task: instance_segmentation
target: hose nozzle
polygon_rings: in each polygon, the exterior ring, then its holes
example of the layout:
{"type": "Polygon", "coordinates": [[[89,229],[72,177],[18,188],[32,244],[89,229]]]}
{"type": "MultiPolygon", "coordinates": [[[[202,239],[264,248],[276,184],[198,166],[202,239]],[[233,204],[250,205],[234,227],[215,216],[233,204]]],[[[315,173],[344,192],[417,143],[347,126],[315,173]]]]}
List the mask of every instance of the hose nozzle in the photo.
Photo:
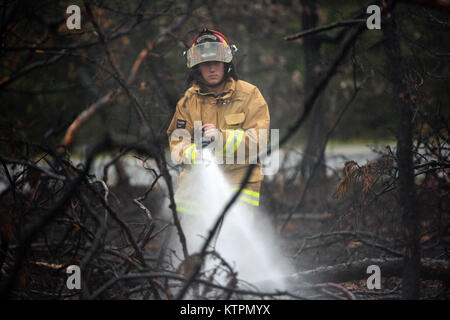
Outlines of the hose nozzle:
{"type": "Polygon", "coordinates": [[[212,141],[212,139],[207,137],[202,137],[201,141],[202,145],[202,148],[204,148],[208,146],[212,141]]]}

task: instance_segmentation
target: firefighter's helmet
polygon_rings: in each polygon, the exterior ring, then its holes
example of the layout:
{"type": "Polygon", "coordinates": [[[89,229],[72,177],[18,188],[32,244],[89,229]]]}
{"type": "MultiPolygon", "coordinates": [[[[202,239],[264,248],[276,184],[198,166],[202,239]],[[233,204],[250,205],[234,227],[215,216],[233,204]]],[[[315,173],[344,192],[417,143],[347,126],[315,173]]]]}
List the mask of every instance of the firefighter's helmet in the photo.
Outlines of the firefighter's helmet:
{"type": "Polygon", "coordinates": [[[187,63],[187,67],[191,68],[201,63],[209,61],[218,61],[226,63],[231,63],[233,56],[237,50],[236,46],[230,45],[226,37],[218,31],[206,29],[204,29],[195,36],[189,48],[186,53],[187,63]]]}

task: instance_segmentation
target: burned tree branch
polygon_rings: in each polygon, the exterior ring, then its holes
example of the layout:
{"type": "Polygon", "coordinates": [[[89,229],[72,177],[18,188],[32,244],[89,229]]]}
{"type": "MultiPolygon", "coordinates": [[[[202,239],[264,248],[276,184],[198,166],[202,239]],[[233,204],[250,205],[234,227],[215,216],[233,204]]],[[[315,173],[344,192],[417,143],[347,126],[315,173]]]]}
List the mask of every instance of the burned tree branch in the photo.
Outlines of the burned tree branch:
{"type": "MultiPolygon", "coordinates": [[[[122,91],[122,87],[119,87],[110,91],[104,96],[98,100],[77,116],[77,117],[72,123],[67,130],[61,144],[66,147],[70,147],[73,143],[77,132],[83,124],[87,121],[102,108],[113,101],[122,91]]],[[[146,57],[148,53],[147,49],[142,49],[138,56],[138,57],[134,63],[127,81],[127,85],[131,85],[134,81],[139,68],[146,57]]]]}
{"type": "Polygon", "coordinates": [[[28,228],[19,239],[19,244],[14,259],[14,264],[7,280],[0,292],[0,296],[4,298],[9,298],[13,289],[14,289],[19,271],[22,266],[26,253],[31,243],[39,231],[52,221],[57,214],[61,213],[62,209],[67,203],[85,178],[88,172],[94,157],[100,150],[103,147],[104,141],[94,146],[87,159],[83,170],[77,174],[74,178],[68,176],[66,177],[69,182],[65,192],[60,199],[56,202],[54,206],[47,211],[39,220],[28,228]]]}
{"type": "Polygon", "coordinates": [[[41,167],[32,162],[23,160],[13,159],[6,157],[4,157],[0,155],[0,161],[7,163],[17,164],[27,166],[36,170],[53,179],[64,181],[67,179],[65,178],[67,177],[56,174],[41,167]]]}
{"type": "Polygon", "coordinates": [[[309,177],[307,181],[304,189],[301,196],[300,200],[288,214],[288,216],[285,221],[280,230],[280,234],[284,230],[286,226],[295,212],[300,212],[305,200],[306,195],[308,191],[310,185],[312,181],[315,176],[315,174],[323,160],[324,155],[327,143],[331,135],[350,106],[356,97],[359,91],[359,88],[355,88],[354,92],[353,92],[352,96],[343,108],[339,114],[332,127],[329,129],[321,147],[320,156],[317,160],[314,166],[312,174],[309,177]]]}
{"type": "MultiPolygon", "coordinates": [[[[133,235],[133,234],[127,225],[127,224],[122,221],[119,217],[116,211],[112,209],[110,205],[105,201],[104,197],[100,197],[100,201],[101,199],[102,204],[111,216],[121,227],[125,232],[129,241],[136,253],[137,257],[143,266],[148,267],[149,267],[140,248],[139,247],[133,235]]],[[[89,188],[93,188],[90,185],[89,188]]],[[[93,192],[97,192],[94,189],[93,192]]]]}
{"type": "Polygon", "coordinates": [[[288,41],[290,41],[298,39],[302,37],[303,37],[316,34],[321,32],[330,30],[335,28],[342,27],[351,26],[361,24],[366,22],[366,19],[351,19],[353,20],[348,20],[344,21],[336,22],[332,24],[315,28],[313,29],[307,30],[297,33],[293,35],[283,37],[283,40],[288,41]]]}
{"type": "Polygon", "coordinates": [[[63,54],[59,54],[47,60],[44,60],[33,63],[16,72],[11,75],[4,78],[0,80],[0,90],[29,73],[37,69],[49,66],[57,62],[64,56],[63,54]]]}

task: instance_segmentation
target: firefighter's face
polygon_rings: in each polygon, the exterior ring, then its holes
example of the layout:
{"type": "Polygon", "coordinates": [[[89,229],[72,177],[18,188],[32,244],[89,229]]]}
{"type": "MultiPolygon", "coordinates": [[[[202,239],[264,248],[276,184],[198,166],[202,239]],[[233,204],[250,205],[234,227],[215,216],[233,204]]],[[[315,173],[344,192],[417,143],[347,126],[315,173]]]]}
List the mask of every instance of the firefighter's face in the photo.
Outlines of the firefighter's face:
{"type": "Polygon", "coordinates": [[[204,62],[199,65],[199,68],[204,81],[208,86],[213,87],[220,84],[224,76],[224,63],[222,62],[210,61],[208,62],[204,62]]]}

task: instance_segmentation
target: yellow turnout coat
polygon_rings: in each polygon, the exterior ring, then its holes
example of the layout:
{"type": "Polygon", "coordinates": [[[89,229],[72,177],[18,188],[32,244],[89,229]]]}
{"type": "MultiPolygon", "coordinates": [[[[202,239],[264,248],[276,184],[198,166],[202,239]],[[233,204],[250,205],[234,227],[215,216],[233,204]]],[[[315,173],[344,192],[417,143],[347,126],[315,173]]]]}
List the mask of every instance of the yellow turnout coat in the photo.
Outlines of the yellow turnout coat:
{"type": "MultiPolygon", "coordinates": [[[[179,161],[183,160],[187,164],[179,178],[182,179],[185,172],[195,162],[198,155],[198,149],[194,142],[194,122],[199,120],[203,124],[214,124],[222,135],[222,145],[216,147],[216,151],[222,149],[224,162],[220,166],[231,184],[239,184],[245,175],[252,160],[249,157],[249,143],[259,145],[260,129],[265,130],[267,139],[270,125],[270,117],[267,103],[257,87],[247,82],[230,78],[226,83],[222,94],[215,96],[211,93],[202,93],[199,86],[195,84],[187,90],[177,104],[175,113],[167,131],[172,156],[179,161]],[[191,139],[171,136],[176,129],[182,129],[190,135],[191,139]],[[238,150],[245,148],[245,163],[240,163],[236,161],[238,150]],[[232,163],[227,162],[226,158],[231,156],[232,163]]],[[[247,196],[253,200],[247,202],[254,205],[259,205],[259,189],[263,175],[261,168],[261,162],[257,159],[257,166],[253,171],[246,189],[242,191],[242,196],[247,196]]]]}

